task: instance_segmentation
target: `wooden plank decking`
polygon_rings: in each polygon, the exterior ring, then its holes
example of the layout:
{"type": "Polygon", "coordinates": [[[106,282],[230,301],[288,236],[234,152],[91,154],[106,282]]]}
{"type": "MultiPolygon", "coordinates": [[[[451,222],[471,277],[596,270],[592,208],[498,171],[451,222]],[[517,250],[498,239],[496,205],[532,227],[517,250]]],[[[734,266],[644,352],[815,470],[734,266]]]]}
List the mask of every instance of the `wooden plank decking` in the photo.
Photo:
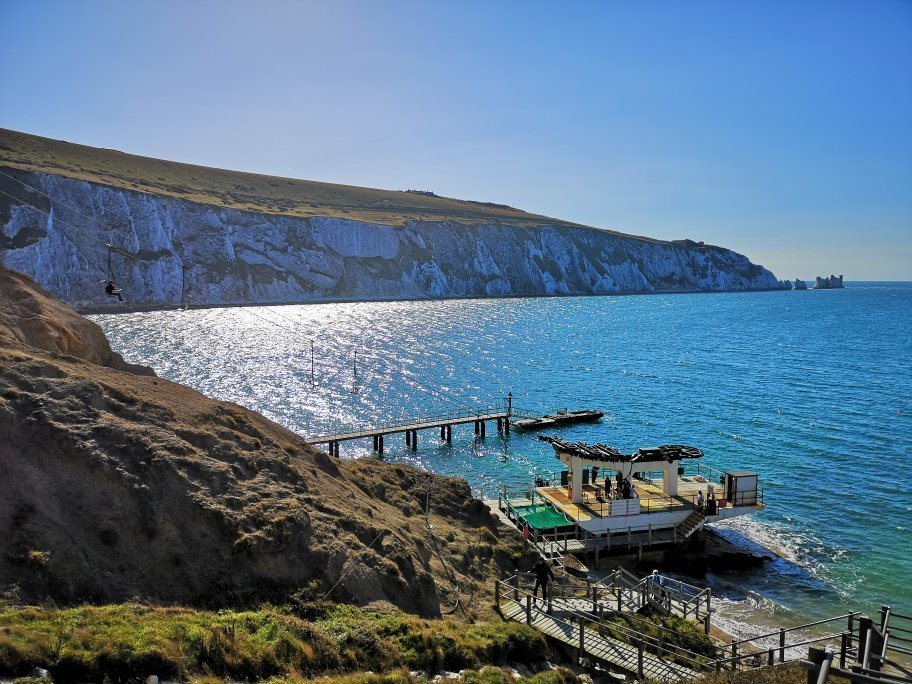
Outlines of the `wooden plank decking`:
{"type": "MultiPolygon", "coordinates": [[[[596,630],[586,629],[583,636],[583,653],[589,658],[603,662],[631,673],[637,674],[639,670],[639,656],[637,648],[616,639],[600,635],[596,630]]],[[[580,627],[546,613],[542,608],[542,604],[534,604],[531,611],[531,625],[546,635],[575,648],[579,648],[580,636],[580,627]]],[[[663,659],[649,653],[643,653],[642,673],[645,679],[660,681],[677,680],[688,680],[697,677],[697,671],[663,659]]],[[[527,622],[526,608],[519,602],[509,599],[502,599],[500,605],[501,612],[505,617],[521,622],[527,622]]]]}
{"type": "Polygon", "coordinates": [[[305,439],[305,442],[312,445],[324,443],[345,441],[367,437],[382,436],[404,432],[422,430],[438,427],[466,424],[478,421],[485,421],[510,418],[510,414],[506,411],[472,414],[459,417],[441,417],[424,421],[392,426],[359,430],[305,439]]]}

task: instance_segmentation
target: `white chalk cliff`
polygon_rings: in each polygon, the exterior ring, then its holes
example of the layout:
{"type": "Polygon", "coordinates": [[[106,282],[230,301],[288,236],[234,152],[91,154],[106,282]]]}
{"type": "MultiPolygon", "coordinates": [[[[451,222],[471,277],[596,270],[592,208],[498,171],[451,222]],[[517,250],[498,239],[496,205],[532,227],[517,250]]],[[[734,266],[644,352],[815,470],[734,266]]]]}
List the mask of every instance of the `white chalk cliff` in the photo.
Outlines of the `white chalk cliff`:
{"type": "Polygon", "coordinates": [[[131,304],[167,305],[180,303],[184,266],[191,304],[264,303],[407,298],[595,294],[782,289],[786,287],[770,271],[727,249],[687,241],[661,242],[582,227],[409,221],[400,227],[336,218],[297,218],[200,204],[168,196],[152,195],[46,174],[4,169],[9,174],[55,199],[55,203],[8,178],[0,176],[0,188],[38,209],[0,195],[0,257],[6,266],[29,274],[59,299],[78,307],[109,304],[99,282],[107,275],[107,241],[130,256],[114,253],[112,263],[116,278],[131,304]]]}

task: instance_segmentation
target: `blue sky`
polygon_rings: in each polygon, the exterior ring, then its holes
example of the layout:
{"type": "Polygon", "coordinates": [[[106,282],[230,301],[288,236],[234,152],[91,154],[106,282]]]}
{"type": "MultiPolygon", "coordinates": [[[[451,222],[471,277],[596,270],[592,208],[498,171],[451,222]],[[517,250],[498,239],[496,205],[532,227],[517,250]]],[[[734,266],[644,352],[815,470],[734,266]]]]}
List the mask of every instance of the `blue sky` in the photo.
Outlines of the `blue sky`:
{"type": "Polygon", "coordinates": [[[841,272],[851,279],[912,279],[912,1],[718,2],[365,2],[99,1],[0,0],[0,127],[143,155],[247,171],[391,189],[418,188],[460,198],[494,201],[585,224],[666,239],[687,237],[736,249],[786,279],[841,272]]]}

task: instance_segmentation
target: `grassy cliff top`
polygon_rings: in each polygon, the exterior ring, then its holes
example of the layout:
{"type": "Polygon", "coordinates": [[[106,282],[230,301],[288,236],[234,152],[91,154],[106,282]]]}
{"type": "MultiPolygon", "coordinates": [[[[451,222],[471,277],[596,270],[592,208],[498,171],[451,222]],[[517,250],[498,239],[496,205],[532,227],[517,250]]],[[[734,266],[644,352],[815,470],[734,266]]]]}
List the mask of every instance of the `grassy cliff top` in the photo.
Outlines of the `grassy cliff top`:
{"type": "Polygon", "coordinates": [[[212,168],[133,155],[109,149],[96,148],[4,129],[0,129],[0,166],[67,177],[135,191],[243,210],[305,218],[318,216],[334,217],[400,226],[410,220],[425,221],[451,221],[465,224],[482,223],[498,223],[525,226],[551,225],[593,228],[529,213],[499,204],[455,199],[417,192],[385,190],[277,177],[212,168]]]}

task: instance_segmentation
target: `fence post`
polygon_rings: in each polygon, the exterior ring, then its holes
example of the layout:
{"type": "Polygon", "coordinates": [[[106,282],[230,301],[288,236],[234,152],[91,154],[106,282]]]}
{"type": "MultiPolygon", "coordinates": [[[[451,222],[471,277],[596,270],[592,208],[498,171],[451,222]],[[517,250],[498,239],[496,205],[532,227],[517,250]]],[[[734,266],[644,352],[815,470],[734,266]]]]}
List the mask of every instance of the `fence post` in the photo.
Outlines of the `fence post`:
{"type": "Polygon", "coordinates": [[[825,684],[827,680],[834,655],[833,647],[826,647],[824,657],[820,666],[819,674],[817,680],[817,684],[825,684]]]}
{"type": "Polygon", "coordinates": [[[731,643],[732,661],[732,668],[731,666],[732,671],[737,670],[738,666],[737,655],[738,657],[738,651],[737,642],[733,639],[731,643]]]}
{"type": "Polygon", "coordinates": [[[622,587],[618,586],[614,589],[616,589],[617,605],[617,611],[621,613],[621,588],[622,587]]]}
{"type": "Polygon", "coordinates": [[[863,663],[863,667],[868,668],[867,663],[863,662],[863,655],[869,652],[869,640],[871,636],[871,628],[874,622],[866,616],[862,616],[859,620],[858,625],[859,638],[857,650],[857,657],[858,661],[863,663]]]}
{"type": "Polygon", "coordinates": [[[500,581],[495,579],[495,606],[499,607],[500,603],[500,581]]]}
{"type": "Polygon", "coordinates": [[[664,626],[660,624],[658,627],[658,651],[657,656],[661,657],[664,651],[664,626]]]}
{"type": "Polygon", "coordinates": [[[597,587],[593,586],[592,589],[592,607],[593,613],[597,613],[598,609],[598,591],[597,587]]]}
{"type": "Polygon", "coordinates": [[[774,665],[775,660],[774,649],[770,648],[768,652],[768,667],[772,668],[774,665]]]}
{"type": "Polygon", "coordinates": [[[528,625],[531,625],[532,621],[531,613],[532,599],[531,595],[526,595],[526,620],[528,625]]]}
{"type": "Polygon", "coordinates": [[[580,630],[579,637],[579,649],[581,658],[584,651],[584,622],[582,618],[580,618],[579,623],[580,630]]]}
{"type": "Polygon", "coordinates": [[[514,601],[519,601],[519,589],[518,587],[519,583],[519,579],[518,575],[513,575],[513,587],[514,601]]]}
{"type": "Polygon", "coordinates": [[[785,634],[785,629],[780,627],[779,644],[779,661],[784,663],[785,647],[785,643],[786,639],[785,634]]]}
{"type": "Polygon", "coordinates": [[[704,624],[704,631],[706,635],[709,635],[711,631],[711,627],[710,620],[711,620],[710,613],[707,613],[703,620],[704,624]]]}
{"type": "Polygon", "coordinates": [[[640,679],[643,679],[644,675],[643,671],[644,655],[643,641],[639,638],[637,641],[637,645],[638,655],[637,653],[638,661],[637,671],[640,679]]]}
{"type": "Polygon", "coordinates": [[[848,645],[851,634],[850,632],[844,632],[841,634],[840,655],[840,668],[845,669],[846,665],[846,661],[848,645]]]}

